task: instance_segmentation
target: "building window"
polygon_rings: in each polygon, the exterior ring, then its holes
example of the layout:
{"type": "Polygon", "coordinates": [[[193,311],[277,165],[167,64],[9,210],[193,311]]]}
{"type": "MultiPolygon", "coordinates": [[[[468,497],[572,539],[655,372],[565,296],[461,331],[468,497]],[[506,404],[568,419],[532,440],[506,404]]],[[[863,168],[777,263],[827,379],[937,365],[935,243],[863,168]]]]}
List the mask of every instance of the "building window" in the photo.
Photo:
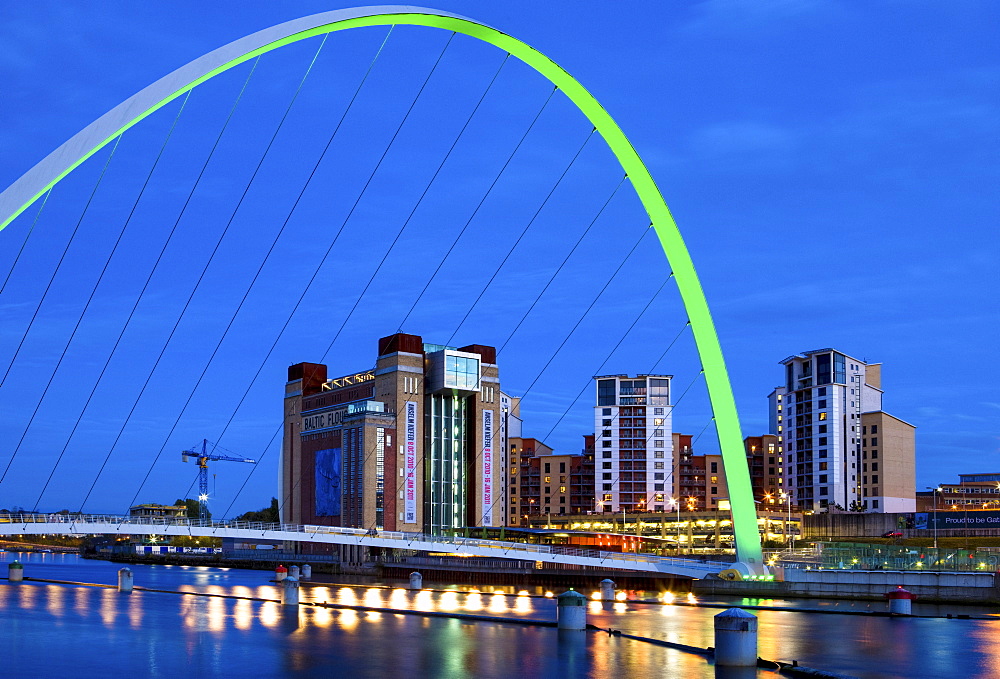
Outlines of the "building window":
{"type": "Polygon", "coordinates": [[[827,413],[825,412],[820,412],[818,418],[820,420],[827,420],[827,413]]]}
{"type": "Polygon", "coordinates": [[[602,426],[606,427],[610,427],[612,424],[612,420],[609,418],[605,419],[602,419],[602,426]]]}
{"type": "Polygon", "coordinates": [[[872,478],[872,482],[873,484],[877,484],[879,482],[879,478],[878,475],[873,475],[872,478]]]}
{"type": "MultiPolygon", "coordinates": [[[[710,489],[711,494],[717,494],[718,492],[718,488],[714,486],[710,489]]],[[[713,505],[715,502],[714,498],[712,501],[713,505]]]]}
{"type": "Polygon", "coordinates": [[[612,476],[611,473],[603,473],[602,477],[604,481],[605,480],[611,480],[612,476]]]}
{"type": "Polygon", "coordinates": [[[544,478],[544,482],[546,483],[550,483],[551,481],[551,477],[549,476],[545,476],[544,478]]]}
{"type": "Polygon", "coordinates": [[[871,428],[871,433],[873,434],[877,434],[878,432],[878,425],[872,425],[871,428]]]}
{"type": "Polygon", "coordinates": [[[663,429],[654,429],[653,434],[653,436],[660,437],[664,436],[663,429]]]}
{"type": "Polygon", "coordinates": [[[611,448],[613,443],[609,440],[605,440],[603,441],[602,442],[602,447],[605,448],[611,448]]]}
{"type": "Polygon", "coordinates": [[[819,483],[828,483],[828,475],[819,475],[819,483]]]}
{"type": "Polygon", "coordinates": [[[602,457],[605,458],[610,458],[613,456],[612,455],[611,451],[602,451],[602,457]]]}
{"type": "Polygon", "coordinates": [[[614,379],[603,379],[598,381],[598,406],[613,405],[615,404],[615,400],[616,392],[614,379]]]}
{"type": "Polygon", "coordinates": [[[610,462],[605,462],[602,464],[602,468],[605,469],[612,469],[612,463],[610,462]]]}
{"type": "Polygon", "coordinates": [[[664,462],[654,462],[654,469],[664,469],[664,462]]]}
{"type": "MultiPolygon", "coordinates": [[[[602,488],[604,491],[608,491],[612,489],[612,484],[604,484],[603,483],[602,488]]],[[[611,495],[609,494],[605,494],[605,500],[611,500],[611,495]]]]}
{"type": "Polygon", "coordinates": [[[716,462],[712,462],[711,465],[711,473],[718,473],[718,463],[716,462]]]}
{"type": "Polygon", "coordinates": [[[654,480],[663,480],[664,478],[664,473],[660,472],[656,473],[654,473],[654,480]]]}
{"type": "Polygon", "coordinates": [[[878,441],[877,437],[872,437],[871,440],[871,444],[872,446],[876,446],[878,445],[878,441]]]}
{"type": "Polygon", "coordinates": [[[663,426],[664,424],[664,419],[662,418],[654,418],[653,423],[654,426],[663,426]]]}
{"type": "Polygon", "coordinates": [[[822,495],[828,495],[828,488],[824,487],[819,488],[819,493],[822,497],[822,495]]]}
{"type": "Polygon", "coordinates": [[[565,468],[565,462],[560,462],[560,473],[565,473],[566,469],[565,468]]]}
{"type": "Polygon", "coordinates": [[[658,407],[653,409],[654,413],[654,415],[663,415],[664,413],[664,408],[663,408],[658,407]]]}
{"type": "Polygon", "coordinates": [[[655,451],[654,453],[654,457],[657,458],[664,458],[664,452],[662,451],[655,451]]]}
{"type": "Polygon", "coordinates": [[[564,486],[560,486],[559,492],[561,493],[565,493],[566,491],[566,487],[564,486]]]}
{"type": "Polygon", "coordinates": [[[655,441],[654,439],[654,448],[664,448],[664,440],[660,439],[656,439],[655,441]]]}
{"type": "MultiPolygon", "coordinates": [[[[546,462],[545,464],[544,462],[544,471],[545,473],[549,473],[551,472],[550,463],[546,462]]],[[[548,482],[548,476],[545,481],[548,482]]]]}
{"type": "MultiPolygon", "coordinates": [[[[603,497],[604,501],[611,501],[612,497],[611,493],[605,493],[603,497]]],[[[605,490],[609,490],[611,489],[606,487],[605,490]]]]}

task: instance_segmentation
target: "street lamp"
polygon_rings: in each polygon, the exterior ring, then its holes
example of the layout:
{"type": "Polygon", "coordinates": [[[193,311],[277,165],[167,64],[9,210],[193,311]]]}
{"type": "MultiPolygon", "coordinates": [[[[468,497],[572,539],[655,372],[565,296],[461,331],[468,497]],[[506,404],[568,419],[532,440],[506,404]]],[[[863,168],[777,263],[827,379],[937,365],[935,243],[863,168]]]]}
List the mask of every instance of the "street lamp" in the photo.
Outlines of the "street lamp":
{"type": "Polygon", "coordinates": [[[780,491],[780,497],[786,504],[787,515],[786,522],[786,542],[790,541],[790,548],[794,550],[794,534],[790,533],[788,527],[790,523],[790,493],[784,491],[780,491]]]}
{"type": "Polygon", "coordinates": [[[676,529],[677,533],[675,555],[679,556],[680,552],[680,498],[670,497],[669,502],[673,505],[676,510],[677,515],[676,524],[676,529]]]}
{"type": "MultiPolygon", "coordinates": [[[[942,487],[926,487],[926,489],[932,490],[933,496],[933,508],[934,516],[933,514],[934,526],[934,549],[938,550],[938,528],[937,505],[938,494],[942,491],[942,487]]],[[[938,556],[935,553],[935,558],[938,556]]]]}

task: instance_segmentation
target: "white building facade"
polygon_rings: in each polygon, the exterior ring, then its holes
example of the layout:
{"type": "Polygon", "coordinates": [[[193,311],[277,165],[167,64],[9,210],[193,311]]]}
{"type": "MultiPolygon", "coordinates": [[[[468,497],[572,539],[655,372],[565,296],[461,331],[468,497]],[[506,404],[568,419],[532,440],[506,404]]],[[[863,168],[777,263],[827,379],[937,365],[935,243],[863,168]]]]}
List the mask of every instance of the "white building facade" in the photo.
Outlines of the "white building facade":
{"type": "Polygon", "coordinates": [[[608,375],[595,377],[595,510],[609,512],[662,511],[668,506],[673,481],[672,419],[670,401],[671,375],[608,375]]]}
{"type": "Polygon", "coordinates": [[[826,348],[788,357],[780,362],[785,368],[785,382],[769,395],[770,433],[779,437],[779,451],[784,453],[787,488],[796,504],[805,511],[825,512],[832,508],[860,511],[893,512],[915,511],[914,446],[913,426],[887,415],[882,409],[881,365],[867,363],[830,348],[826,348]],[[878,423],[889,417],[894,430],[892,438],[883,436],[883,446],[878,445],[878,423]],[[874,423],[875,437],[868,433],[874,423]]]}

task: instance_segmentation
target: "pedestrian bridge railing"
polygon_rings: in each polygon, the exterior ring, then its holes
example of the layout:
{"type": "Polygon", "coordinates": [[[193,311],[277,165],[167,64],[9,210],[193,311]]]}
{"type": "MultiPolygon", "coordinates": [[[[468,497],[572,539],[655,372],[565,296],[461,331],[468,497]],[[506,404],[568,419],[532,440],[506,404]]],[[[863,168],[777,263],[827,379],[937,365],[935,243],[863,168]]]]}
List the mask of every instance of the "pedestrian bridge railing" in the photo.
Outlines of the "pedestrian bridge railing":
{"type": "Polygon", "coordinates": [[[23,514],[0,514],[0,534],[159,534],[325,543],[424,551],[446,552],[473,556],[494,557],[593,566],[614,569],[652,572],[696,578],[702,578],[730,567],[730,563],[695,560],[627,552],[611,552],[575,547],[492,540],[448,535],[433,535],[415,532],[369,530],[343,527],[237,521],[223,521],[162,517],[139,517],[107,515],[23,514]]]}

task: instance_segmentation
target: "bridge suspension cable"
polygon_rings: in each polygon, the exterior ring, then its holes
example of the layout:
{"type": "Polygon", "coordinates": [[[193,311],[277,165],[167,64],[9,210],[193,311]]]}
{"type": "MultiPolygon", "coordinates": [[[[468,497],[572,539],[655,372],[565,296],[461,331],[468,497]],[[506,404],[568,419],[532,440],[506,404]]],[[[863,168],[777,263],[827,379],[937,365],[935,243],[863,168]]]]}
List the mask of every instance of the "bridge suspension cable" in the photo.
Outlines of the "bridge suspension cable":
{"type": "MultiPolygon", "coordinates": [[[[30,419],[25,431],[30,427],[50,388],[73,340],[105,276],[126,231],[131,223],[137,208],[153,176],[188,101],[186,94],[173,120],[125,221],[83,308],[64,347],[57,363],[30,419]]],[[[46,491],[53,478],[86,411],[96,391],[100,381],[99,376],[85,402],[83,407],[54,463],[33,507],[33,511],[37,510],[46,491]]],[[[14,455],[20,449],[20,441],[14,455]]],[[[104,369],[108,368],[106,363],[104,369]]]]}
{"type": "MultiPolygon", "coordinates": [[[[157,270],[169,244],[177,230],[182,218],[191,202],[193,196],[204,176],[208,166],[216,152],[255,71],[259,60],[255,59],[220,129],[208,154],[202,164],[198,174],[182,205],[180,212],[176,218],[155,262],[151,269],[107,360],[97,382],[99,384],[133,317],[157,270]]],[[[103,473],[123,434],[151,380],[156,368],[166,351],[166,343],[160,352],[122,424],[99,469],[81,505],[81,512],[103,473]]],[[[180,321],[179,318],[171,334],[175,331],[180,321]]]]}
{"type": "MultiPolygon", "coordinates": [[[[227,221],[213,250],[200,274],[190,295],[181,311],[176,324],[164,344],[164,351],[169,344],[191,301],[197,292],[223,241],[232,226],[235,219],[276,140],[317,61],[328,37],[325,35],[313,56],[256,165],[227,221]]],[[[176,429],[213,361],[246,301],[254,285],[284,232],[287,221],[279,228],[262,260],[205,364],[165,437],[163,443],[150,464],[130,504],[134,504],[166,448],[172,435],[176,429]]],[[[150,378],[157,368],[155,364],[150,373],[150,378]]]]}

